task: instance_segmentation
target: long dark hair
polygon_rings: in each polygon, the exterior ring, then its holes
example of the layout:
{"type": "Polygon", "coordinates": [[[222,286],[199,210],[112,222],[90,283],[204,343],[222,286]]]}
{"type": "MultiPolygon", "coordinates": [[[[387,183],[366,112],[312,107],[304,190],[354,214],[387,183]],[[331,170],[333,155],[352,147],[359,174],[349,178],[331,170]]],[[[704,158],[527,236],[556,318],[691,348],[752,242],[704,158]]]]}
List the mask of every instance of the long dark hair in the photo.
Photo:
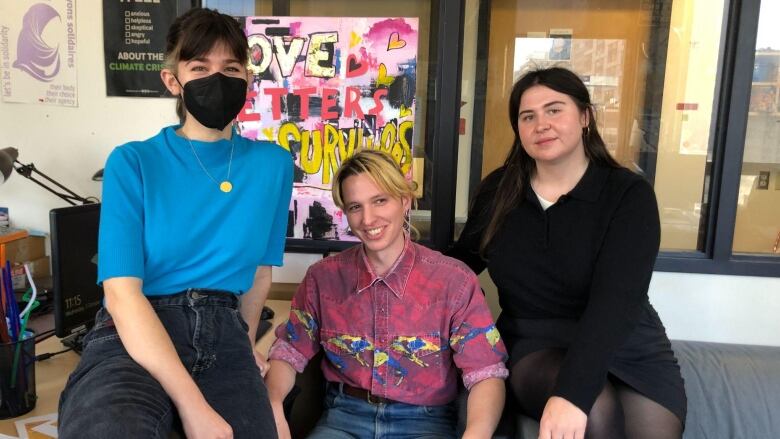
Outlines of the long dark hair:
{"type": "MultiPolygon", "coordinates": [[[[209,8],[192,8],[174,20],[167,33],[165,55],[165,66],[176,74],[178,62],[186,61],[205,56],[218,44],[223,44],[241,64],[246,65],[249,58],[248,41],[238,21],[230,16],[209,8]]],[[[184,123],[186,114],[181,94],[178,98],[176,111],[181,123],[184,123]]]]}
{"type": "Polygon", "coordinates": [[[490,210],[489,221],[486,226],[480,244],[480,251],[483,255],[485,250],[503,223],[508,213],[521,202],[524,186],[535,169],[535,161],[526,151],[522,144],[519,133],[518,122],[521,97],[531,87],[540,85],[569,96],[576,105],[581,113],[587,113],[589,123],[582,135],[586,157],[591,161],[601,165],[618,168],[622,166],[609,154],[603,140],[598,131],[589,92],[580,78],[570,70],[560,67],[532,70],[525,74],[514,84],[509,101],[509,118],[514,134],[513,144],[503,165],[503,174],[499,182],[490,210]]]}

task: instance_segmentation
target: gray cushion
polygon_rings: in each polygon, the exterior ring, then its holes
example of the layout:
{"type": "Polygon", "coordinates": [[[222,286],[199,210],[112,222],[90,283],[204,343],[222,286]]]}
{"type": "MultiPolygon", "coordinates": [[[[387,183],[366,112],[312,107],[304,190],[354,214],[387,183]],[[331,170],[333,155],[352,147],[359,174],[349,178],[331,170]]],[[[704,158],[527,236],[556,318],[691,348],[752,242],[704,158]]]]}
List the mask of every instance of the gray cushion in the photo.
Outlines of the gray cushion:
{"type": "Polygon", "coordinates": [[[688,411],[684,439],[711,438],[737,439],[742,438],[780,438],[780,347],[776,347],[685,341],[675,341],[671,344],[680,364],[688,399],[688,411]]]}

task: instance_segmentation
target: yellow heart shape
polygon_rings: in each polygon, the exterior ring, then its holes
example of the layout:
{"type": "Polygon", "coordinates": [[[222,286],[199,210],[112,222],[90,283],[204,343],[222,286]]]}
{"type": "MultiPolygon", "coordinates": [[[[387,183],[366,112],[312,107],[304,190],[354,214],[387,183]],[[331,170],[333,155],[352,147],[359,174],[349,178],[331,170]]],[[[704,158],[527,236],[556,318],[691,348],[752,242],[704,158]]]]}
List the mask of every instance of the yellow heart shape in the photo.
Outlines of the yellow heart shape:
{"type": "Polygon", "coordinates": [[[402,104],[400,108],[400,112],[399,116],[402,118],[404,117],[411,116],[412,115],[412,111],[411,109],[406,107],[402,104]]]}
{"type": "Polygon", "coordinates": [[[265,135],[267,140],[273,141],[274,140],[273,137],[274,131],[272,127],[268,127],[270,128],[265,128],[262,130],[265,135]]]}
{"type": "Polygon", "coordinates": [[[387,71],[386,66],[381,62],[378,69],[378,75],[376,80],[377,86],[390,86],[394,82],[395,78],[387,76],[387,71]]]}
{"type": "Polygon", "coordinates": [[[402,48],[406,46],[406,41],[401,39],[398,32],[394,32],[390,35],[387,49],[388,51],[402,48]]]}
{"type": "Polygon", "coordinates": [[[353,31],[351,34],[350,43],[349,47],[352,48],[358,45],[362,40],[362,38],[357,34],[353,31]]]}

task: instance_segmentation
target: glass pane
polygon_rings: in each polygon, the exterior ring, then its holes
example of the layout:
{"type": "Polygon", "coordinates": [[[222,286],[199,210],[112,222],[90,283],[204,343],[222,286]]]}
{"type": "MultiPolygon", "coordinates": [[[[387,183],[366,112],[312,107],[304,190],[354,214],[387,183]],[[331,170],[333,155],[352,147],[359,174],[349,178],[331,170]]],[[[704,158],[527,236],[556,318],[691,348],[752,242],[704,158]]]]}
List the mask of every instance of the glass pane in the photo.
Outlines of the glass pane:
{"type": "MultiPolygon", "coordinates": [[[[706,171],[711,142],[710,138],[724,7],[724,0],[558,0],[546,2],[515,0],[492,0],[490,4],[490,36],[468,25],[470,16],[477,7],[467,8],[464,41],[463,102],[484,99],[484,136],[471,143],[471,148],[482,148],[482,169],[470,169],[483,177],[502,164],[512,143],[513,135],[508,119],[507,105],[513,82],[527,70],[555,65],[571,69],[581,76],[590,92],[600,132],[613,156],[623,165],[644,175],[654,183],[658,199],[662,228],[662,250],[702,250],[707,200],[706,171]],[[488,55],[483,62],[487,67],[482,89],[477,74],[475,88],[469,89],[466,49],[470,38],[487,38],[488,55]]],[[[474,189],[473,184],[458,186],[459,195],[474,189]]]]}
{"type": "Polygon", "coordinates": [[[780,2],[762,1],[761,5],[745,143],[733,247],[733,252],[760,254],[780,255],[780,36],[775,22],[780,13],[780,2]]]}
{"type": "Polygon", "coordinates": [[[475,95],[476,82],[479,75],[478,69],[485,67],[478,59],[478,42],[480,24],[486,25],[480,21],[479,10],[480,0],[466,0],[465,4],[461,88],[461,100],[457,157],[456,195],[454,239],[458,238],[465,224],[468,214],[469,198],[474,189],[472,182],[472,172],[481,177],[481,171],[472,168],[471,157],[472,148],[481,148],[473,142],[481,142],[474,130],[481,124],[475,124],[475,112],[479,107],[476,101],[481,100],[480,104],[484,106],[484,91],[479,95],[475,95]]]}
{"type": "MultiPolygon", "coordinates": [[[[275,54],[279,51],[303,50],[287,73],[272,61],[267,68],[259,54],[255,65],[266,69],[256,75],[257,96],[253,111],[260,114],[260,121],[249,127],[242,120],[242,128],[262,139],[268,138],[289,147],[296,157],[296,179],[291,210],[292,225],[289,229],[295,238],[348,240],[346,220],[330,199],[330,179],[345,155],[361,147],[385,149],[397,158],[418,187],[418,209],[412,212],[412,222],[424,241],[430,237],[430,173],[423,172],[431,156],[425,122],[429,79],[432,74],[429,61],[431,20],[430,1],[402,0],[390,3],[371,0],[357,2],[349,0],[289,0],[289,17],[308,17],[299,23],[286,26],[246,23],[250,33],[264,34],[265,27],[272,32],[285,32],[287,42],[268,44],[257,36],[257,52],[261,54],[264,46],[275,54]],[[305,62],[311,55],[306,48],[315,22],[322,24],[329,21],[325,18],[368,17],[363,25],[347,29],[349,20],[342,20],[339,29],[322,29],[338,33],[335,41],[322,43],[332,45],[333,59],[321,61],[333,64],[335,75],[325,78],[305,70],[305,62]],[[287,92],[278,96],[281,112],[272,114],[272,98],[266,94],[285,87],[287,92]],[[302,49],[289,43],[298,31],[305,44],[302,49]],[[339,114],[326,117],[326,102],[335,102],[330,108],[339,114]],[[283,135],[281,127],[296,124],[298,129],[283,135]],[[302,90],[314,89],[310,96],[300,97],[302,90]],[[377,36],[380,31],[387,33],[381,43],[377,36]],[[392,26],[403,26],[393,33],[392,26]],[[316,225],[318,233],[311,232],[316,225]],[[404,36],[409,35],[409,45],[404,36]]],[[[273,16],[272,0],[204,0],[204,6],[213,7],[238,16],[273,16]]]]}

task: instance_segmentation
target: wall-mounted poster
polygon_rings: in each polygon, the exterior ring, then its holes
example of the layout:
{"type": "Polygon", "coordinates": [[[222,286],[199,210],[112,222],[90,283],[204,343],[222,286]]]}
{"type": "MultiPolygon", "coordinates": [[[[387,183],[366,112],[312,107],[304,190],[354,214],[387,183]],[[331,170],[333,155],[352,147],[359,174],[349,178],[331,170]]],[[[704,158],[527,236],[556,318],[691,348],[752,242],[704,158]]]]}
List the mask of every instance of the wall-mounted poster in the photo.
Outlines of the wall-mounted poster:
{"type": "Polygon", "coordinates": [[[333,176],[342,161],[361,148],[383,149],[392,155],[410,180],[412,176],[412,145],[415,111],[415,91],[418,33],[418,19],[412,18],[247,17],[245,26],[250,48],[250,69],[255,77],[246,106],[238,118],[242,135],[254,139],[274,141],[290,151],[295,161],[295,178],[290,210],[289,238],[321,240],[355,240],[341,211],[333,203],[330,190],[333,176]]]}
{"type": "Polygon", "coordinates": [[[103,0],[104,53],[107,96],[163,97],[168,93],[160,79],[160,72],[163,67],[167,31],[176,16],[177,6],[175,1],[137,2],[119,2],[115,0],[103,0]]]}
{"type": "Polygon", "coordinates": [[[55,0],[43,2],[28,0],[0,1],[0,62],[2,73],[0,94],[4,102],[38,103],[74,107],[78,106],[76,58],[77,49],[76,30],[76,0],[55,0]]]}

